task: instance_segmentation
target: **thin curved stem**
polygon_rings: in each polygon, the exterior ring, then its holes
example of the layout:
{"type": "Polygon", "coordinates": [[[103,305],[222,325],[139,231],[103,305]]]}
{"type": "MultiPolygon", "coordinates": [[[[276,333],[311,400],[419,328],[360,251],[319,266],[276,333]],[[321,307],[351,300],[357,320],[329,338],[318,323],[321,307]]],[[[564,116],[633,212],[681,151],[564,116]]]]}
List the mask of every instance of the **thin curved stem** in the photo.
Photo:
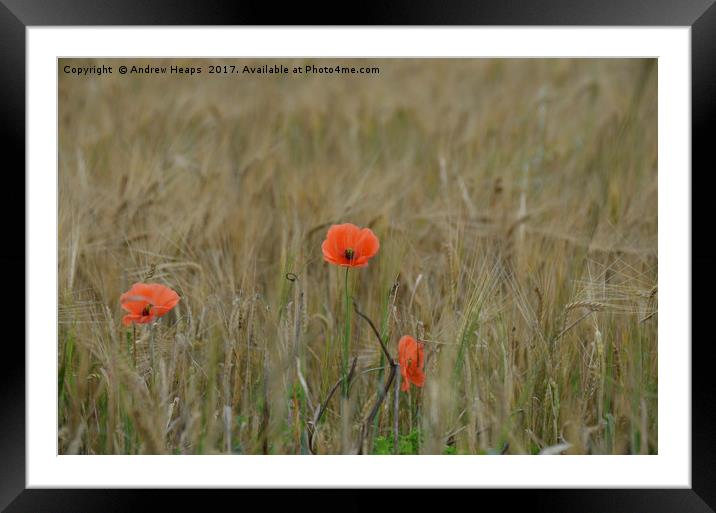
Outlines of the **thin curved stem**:
{"type": "MultiPolygon", "coordinates": [[[[309,421],[307,426],[309,435],[309,449],[312,454],[316,454],[315,449],[314,438],[318,424],[324,413],[329,402],[330,401],[339,385],[344,381],[344,378],[340,378],[333,386],[330,390],[325,400],[321,403],[319,405],[316,410],[312,421],[309,421]]],[[[357,357],[354,357],[347,378],[345,378],[349,387],[354,376],[357,362],[357,357]]]]}
{"type": "Polygon", "coordinates": [[[355,313],[368,322],[373,331],[377,338],[382,350],[390,365],[395,365],[394,361],[390,355],[384,343],[380,334],[372,320],[359,310],[357,303],[355,301],[353,302],[355,313]]]}
{"type": "Polygon", "coordinates": [[[364,319],[370,326],[377,338],[390,367],[390,371],[383,388],[381,389],[377,398],[374,404],[366,418],[362,423],[359,435],[357,450],[357,454],[363,454],[363,443],[378,412],[381,405],[390,389],[397,372],[398,365],[388,351],[377,328],[370,318],[361,312],[356,303],[354,302],[354,309],[357,315],[364,319]]]}

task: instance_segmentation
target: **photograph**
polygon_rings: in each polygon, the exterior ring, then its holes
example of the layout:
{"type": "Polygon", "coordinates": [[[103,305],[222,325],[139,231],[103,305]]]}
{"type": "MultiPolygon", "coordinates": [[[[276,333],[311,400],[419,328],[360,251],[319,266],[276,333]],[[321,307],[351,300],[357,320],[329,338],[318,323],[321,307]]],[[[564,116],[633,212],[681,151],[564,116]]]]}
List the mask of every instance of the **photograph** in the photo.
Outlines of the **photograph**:
{"type": "Polygon", "coordinates": [[[57,401],[57,454],[73,455],[658,455],[658,58],[62,58],[57,61],[57,343],[57,401]]]}

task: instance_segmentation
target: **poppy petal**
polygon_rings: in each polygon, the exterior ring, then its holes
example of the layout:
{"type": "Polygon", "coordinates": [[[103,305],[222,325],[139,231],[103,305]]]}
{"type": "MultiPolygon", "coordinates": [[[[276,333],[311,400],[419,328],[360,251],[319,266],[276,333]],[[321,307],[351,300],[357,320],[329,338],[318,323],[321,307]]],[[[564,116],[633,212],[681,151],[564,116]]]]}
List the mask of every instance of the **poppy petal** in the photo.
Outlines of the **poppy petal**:
{"type": "Polygon", "coordinates": [[[423,387],[425,380],[425,374],[421,371],[416,371],[411,377],[411,382],[415,385],[419,387],[423,387]]]}
{"type": "Polygon", "coordinates": [[[326,237],[322,244],[321,248],[324,260],[335,265],[346,267],[366,267],[370,258],[375,255],[379,247],[378,239],[373,232],[367,228],[362,229],[351,223],[333,225],[328,229],[326,237]],[[353,250],[353,257],[349,259],[345,254],[348,249],[353,250]]]}
{"type": "Polygon", "coordinates": [[[406,379],[401,382],[401,391],[406,392],[409,390],[410,384],[408,380],[406,379]]]}
{"type": "Polygon", "coordinates": [[[155,317],[150,311],[150,314],[145,316],[146,315],[141,316],[141,318],[137,321],[136,322],[140,324],[144,324],[152,322],[155,318],[155,317]]]}
{"type": "Polygon", "coordinates": [[[141,300],[138,298],[151,298],[153,293],[152,285],[148,284],[140,283],[135,283],[128,291],[120,296],[120,302],[135,300],[133,301],[141,300]]]}
{"type": "Polygon", "coordinates": [[[161,284],[155,284],[135,283],[128,291],[120,296],[120,300],[122,308],[129,313],[122,321],[126,326],[133,322],[142,324],[150,322],[156,317],[162,316],[176,306],[180,299],[179,295],[172,289],[161,284]],[[153,305],[148,315],[144,315],[147,305],[153,305]]]}
{"type": "Polygon", "coordinates": [[[120,296],[120,302],[123,309],[133,314],[140,314],[142,311],[151,300],[152,294],[152,289],[147,284],[139,283],[134,283],[130,289],[130,290],[120,296]]]}
{"type": "Polygon", "coordinates": [[[333,248],[329,239],[325,239],[321,246],[324,259],[330,262],[335,263],[335,252],[333,248]]]}
{"type": "Polygon", "coordinates": [[[345,257],[345,251],[350,248],[355,251],[358,238],[361,230],[355,225],[350,223],[346,223],[339,226],[337,241],[337,248],[340,254],[345,257]]]}
{"type": "Polygon", "coordinates": [[[138,315],[128,314],[129,315],[125,315],[122,319],[122,323],[126,326],[130,326],[132,322],[137,322],[137,320],[142,317],[138,315]]]}
{"type": "Polygon", "coordinates": [[[361,257],[365,257],[367,259],[373,257],[378,252],[380,245],[378,239],[370,228],[365,228],[360,231],[356,244],[358,253],[361,257]]]}
{"type": "Polygon", "coordinates": [[[140,314],[143,310],[149,303],[148,301],[130,301],[120,304],[123,309],[131,314],[140,314]]]}
{"type": "Polygon", "coordinates": [[[167,306],[174,307],[179,301],[179,295],[175,291],[168,287],[162,286],[158,293],[157,304],[167,306]]]}
{"type": "Polygon", "coordinates": [[[334,225],[329,228],[326,239],[330,245],[331,252],[335,257],[345,250],[346,238],[346,229],[344,224],[340,224],[338,225],[334,225]]]}

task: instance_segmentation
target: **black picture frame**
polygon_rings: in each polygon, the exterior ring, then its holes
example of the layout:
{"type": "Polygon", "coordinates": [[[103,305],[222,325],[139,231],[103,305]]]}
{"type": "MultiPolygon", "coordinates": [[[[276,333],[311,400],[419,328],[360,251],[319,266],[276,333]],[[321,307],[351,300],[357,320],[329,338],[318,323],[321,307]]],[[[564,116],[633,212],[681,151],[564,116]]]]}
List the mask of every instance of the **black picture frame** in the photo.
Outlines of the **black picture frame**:
{"type": "MultiPolygon", "coordinates": [[[[708,129],[716,111],[716,10],[713,0],[544,0],[519,3],[496,0],[423,1],[375,2],[341,15],[331,6],[295,4],[278,8],[268,3],[218,1],[136,0],[111,1],[107,0],[0,0],[0,70],[2,78],[0,138],[6,178],[17,180],[25,191],[25,84],[26,28],[34,26],[91,25],[450,25],[691,26],[692,120],[692,180],[698,176],[701,187],[692,187],[692,230],[706,234],[711,218],[707,201],[712,190],[701,182],[716,170],[716,159],[708,129]],[[8,165],[8,156],[16,165],[8,165]]],[[[468,493],[499,499],[501,510],[523,505],[530,510],[559,511],[706,512],[716,510],[716,387],[710,377],[712,362],[707,353],[713,336],[698,337],[692,332],[692,489],[640,489],[484,490],[464,492],[451,491],[451,499],[463,499],[454,495],[468,493]]],[[[10,512],[144,511],[157,498],[165,511],[176,506],[206,509],[204,494],[211,493],[214,500],[234,500],[240,494],[242,503],[258,492],[243,490],[137,490],[25,489],[25,347],[5,330],[0,378],[1,421],[0,426],[0,510],[10,512]]],[[[10,290],[24,290],[25,250],[25,224],[18,221],[25,197],[6,186],[6,198],[2,204],[5,234],[16,239],[0,253],[6,284],[10,290]]],[[[699,291],[713,290],[716,255],[707,238],[692,238],[692,275],[698,276],[699,291]]],[[[325,496],[326,504],[343,504],[342,510],[362,510],[374,504],[373,491],[350,491],[336,502],[325,496]]],[[[710,301],[692,299],[692,320],[709,318],[710,301]]],[[[421,503],[423,491],[411,490],[411,502],[421,503]]],[[[331,494],[335,491],[313,491],[304,494],[331,494]]],[[[314,499],[307,497],[300,502],[314,505],[314,499]]],[[[271,491],[272,498],[281,498],[282,492],[271,491]]],[[[17,293],[10,299],[17,308],[17,293]]],[[[690,343],[685,339],[668,343],[690,343]]]]}

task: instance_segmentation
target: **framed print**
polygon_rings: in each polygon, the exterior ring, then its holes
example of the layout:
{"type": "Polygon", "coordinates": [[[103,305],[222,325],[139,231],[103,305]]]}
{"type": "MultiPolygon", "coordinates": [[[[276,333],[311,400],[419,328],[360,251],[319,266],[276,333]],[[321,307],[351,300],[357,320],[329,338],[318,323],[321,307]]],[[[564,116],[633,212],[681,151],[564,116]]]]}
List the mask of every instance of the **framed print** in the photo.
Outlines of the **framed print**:
{"type": "MultiPolygon", "coordinates": [[[[714,493],[713,386],[706,377],[704,344],[692,334],[692,314],[708,302],[691,301],[691,266],[711,263],[708,246],[691,241],[691,221],[704,223],[709,213],[692,210],[691,167],[711,163],[705,130],[713,112],[714,7],[707,1],[654,9],[621,3],[595,13],[554,4],[540,12],[503,12],[496,2],[407,11],[401,19],[392,11],[342,27],[297,16],[298,26],[264,26],[223,6],[113,8],[68,1],[64,8],[6,2],[2,7],[6,155],[16,155],[26,170],[26,346],[8,361],[2,390],[8,419],[3,428],[2,506],[11,511],[130,509],[152,494],[192,503],[183,487],[230,495],[252,488],[421,488],[518,489],[506,502],[539,501],[558,511],[609,511],[617,503],[631,511],[712,511],[714,493]]],[[[371,500],[354,489],[352,504],[371,500]]],[[[21,259],[11,252],[6,264],[16,268],[21,259]]]]}

